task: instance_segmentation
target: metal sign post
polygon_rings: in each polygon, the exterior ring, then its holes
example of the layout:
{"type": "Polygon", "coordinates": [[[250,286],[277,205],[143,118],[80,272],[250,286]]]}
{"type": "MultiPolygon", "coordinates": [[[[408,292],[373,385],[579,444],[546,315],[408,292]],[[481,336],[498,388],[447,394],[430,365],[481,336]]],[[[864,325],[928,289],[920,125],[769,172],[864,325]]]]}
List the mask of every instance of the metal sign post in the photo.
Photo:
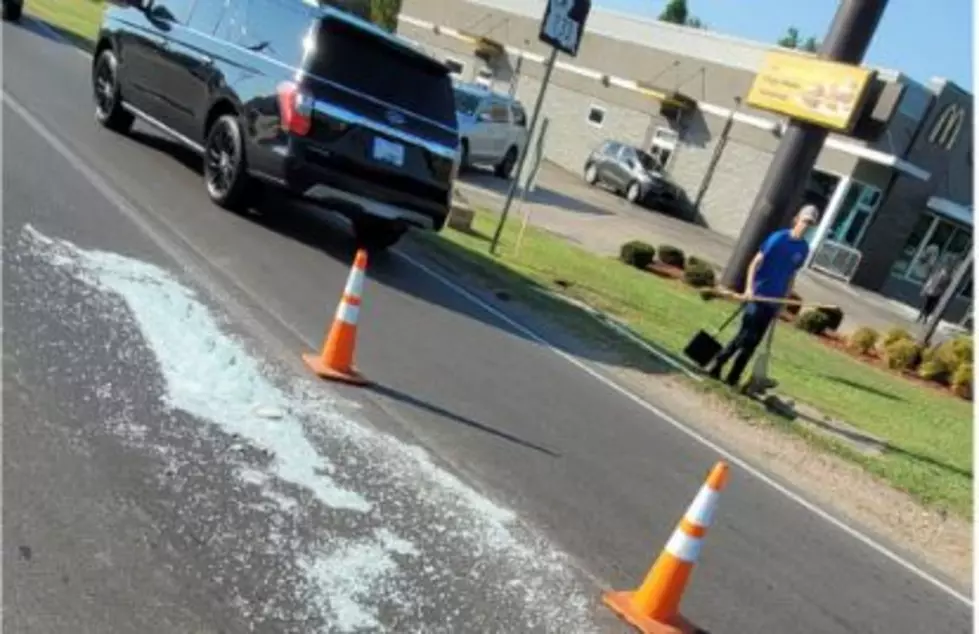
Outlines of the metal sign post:
{"type": "Polygon", "coordinates": [[[512,179],[496,230],[489,247],[489,252],[495,255],[505,222],[512,204],[526,160],[529,149],[529,141],[533,138],[554,67],[558,53],[562,52],[573,57],[577,55],[592,0],[549,0],[540,28],[539,39],[552,47],[545,66],[540,88],[528,130],[528,143],[521,149],[515,175],[512,179]]]}
{"type": "MultiPolygon", "coordinates": [[[[538,135],[533,163],[529,174],[521,190],[518,208],[522,208],[524,204],[527,193],[532,192],[536,189],[536,182],[544,156],[544,144],[549,123],[549,119],[546,117],[542,120],[540,134],[538,135]]],[[[524,234],[530,221],[531,209],[528,207],[524,213],[520,230],[517,236],[516,243],[514,249],[514,255],[518,257],[524,234]]]]}

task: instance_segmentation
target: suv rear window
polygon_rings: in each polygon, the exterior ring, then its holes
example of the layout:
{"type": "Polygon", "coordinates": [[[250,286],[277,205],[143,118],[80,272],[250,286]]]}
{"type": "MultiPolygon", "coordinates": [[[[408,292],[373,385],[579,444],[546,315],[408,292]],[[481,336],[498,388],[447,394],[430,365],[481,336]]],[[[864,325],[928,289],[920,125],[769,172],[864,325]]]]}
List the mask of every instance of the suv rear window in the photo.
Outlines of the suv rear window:
{"type": "Polygon", "coordinates": [[[320,20],[315,57],[306,64],[309,72],[413,113],[450,126],[456,126],[455,102],[453,96],[453,87],[448,70],[445,66],[412,50],[404,49],[380,36],[339,19],[325,18],[320,20]],[[364,69],[383,69],[370,71],[364,69]]]}

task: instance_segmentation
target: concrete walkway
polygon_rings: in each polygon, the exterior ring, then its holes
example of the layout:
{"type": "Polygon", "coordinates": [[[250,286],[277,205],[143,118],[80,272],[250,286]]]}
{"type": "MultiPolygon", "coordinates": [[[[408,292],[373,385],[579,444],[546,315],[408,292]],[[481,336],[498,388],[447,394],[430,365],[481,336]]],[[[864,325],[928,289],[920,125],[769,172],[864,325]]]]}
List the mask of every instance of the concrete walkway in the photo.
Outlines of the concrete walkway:
{"type": "MultiPolygon", "coordinates": [[[[513,222],[519,222],[519,217],[529,211],[532,225],[563,237],[590,251],[603,255],[615,255],[624,242],[638,238],[654,245],[671,244],[722,268],[734,247],[734,240],[705,228],[660,213],[635,206],[605,189],[588,186],[581,178],[546,162],[542,167],[536,191],[530,193],[522,207],[511,209],[513,222]]],[[[914,322],[917,309],[867,290],[852,286],[809,269],[800,276],[796,291],[808,302],[840,305],[846,315],[840,332],[849,332],[860,326],[869,326],[882,331],[898,325],[914,333],[918,327],[914,322]]],[[[508,183],[487,172],[473,171],[465,174],[458,186],[458,193],[472,206],[499,213],[505,199],[508,183]]],[[[944,334],[956,332],[957,326],[943,323],[944,334]]]]}

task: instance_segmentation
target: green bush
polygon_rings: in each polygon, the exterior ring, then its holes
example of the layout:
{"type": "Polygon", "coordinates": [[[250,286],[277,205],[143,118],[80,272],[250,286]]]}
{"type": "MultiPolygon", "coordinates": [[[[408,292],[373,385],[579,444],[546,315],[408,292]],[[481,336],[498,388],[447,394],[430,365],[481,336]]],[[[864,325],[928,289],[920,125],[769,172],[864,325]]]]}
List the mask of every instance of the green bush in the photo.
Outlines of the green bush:
{"type": "Polygon", "coordinates": [[[685,265],[686,259],[684,252],[680,249],[671,245],[663,244],[658,247],[658,257],[660,262],[665,265],[677,268],[683,269],[685,265]]]}
{"type": "Polygon", "coordinates": [[[953,392],[960,397],[968,400],[972,400],[973,390],[973,366],[971,362],[961,364],[952,376],[951,385],[953,392]]]}
{"type": "Polygon", "coordinates": [[[880,343],[881,347],[886,350],[890,345],[900,340],[906,340],[913,341],[913,336],[906,330],[902,328],[896,327],[887,331],[880,343]]]}
{"type": "Polygon", "coordinates": [[[636,268],[645,270],[653,261],[655,257],[655,248],[651,245],[642,241],[631,241],[622,245],[620,249],[620,260],[625,263],[636,268]]]}
{"type": "Polygon", "coordinates": [[[967,363],[972,365],[973,359],[973,342],[971,337],[966,336],[962,336],[945,341],[936,348],[934,352],[934,358],[945,366],[948,370],[950,374],[955,372],[959,366],[967,363]]]}
{"type": "Polygon", "coordinates": [[[926,359],[923,352],[922,360],[918,368],[917,373],[920,378],[938,383],[945,383],[948,378],[948,370],[945,365],[934,359],[926,359]]]}
{"type": "Polygon", "coordinates": [[[695,258],[689,258],[686,263],[684,270],[684,281],[691,286],[699,288],[707,287],[711,287],[715,285],[715,274],[713,268],[707,263],[695,258]]]}
{"type": "Polygon", "coordinates": [[[899,338],[885,347],[884,353],[884,357],[888,367],[894,370],[905,371],[914,370],[917,365],[920,361],[922,352],[921,348],[917,343],[910,339],[899,338]]]}
{"type": "Polygon", "coordinates": [[[798,303],[791,305],[784,305],[784,311],[790,315],[794,316],[798,316],[802,310],[802,306],[803,298],[794,292],[790,292],[787,299],[798,303]]]}
{"type": "Polygon", "coordinates": [[[843,311],[837,307],[821,307],[817,309],[827,317],[827,330],[835,332],[841,326],[844,316],[843,311]]]}
{"type": "Polygon", "coordinates": [[[818,335],[823,333],[827,330],[828,322],[826,315],[815,309],[811,309],[801,313],[795,322],[796,327],[808,333],[818,335]]]}
{"type": "Polygon", "coordinates": [[[849,349],[860,354],[865,355],[871,352],[876,345],[879,338],[879,333],[871,327],[860,327],[849,336],[847,343],[849,349]]]}

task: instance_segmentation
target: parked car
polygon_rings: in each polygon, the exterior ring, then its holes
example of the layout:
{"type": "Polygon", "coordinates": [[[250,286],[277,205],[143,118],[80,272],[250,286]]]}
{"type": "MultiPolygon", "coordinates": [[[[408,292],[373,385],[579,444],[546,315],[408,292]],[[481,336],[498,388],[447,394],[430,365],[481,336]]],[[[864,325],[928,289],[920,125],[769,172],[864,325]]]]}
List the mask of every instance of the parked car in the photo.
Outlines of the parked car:
{"type": "Polygon", "coordinates": [[[228,3],[223,0],[116,0],[106,8],[94,53],[92,75],[97,121],[114,131],[128,131],[137,117],[202,155],[207,194],[214,203],[233,210],[247,205],[255,188],[263,185],[324,204],[349,217],[361,242],[378,249],[393,245],[410,226],[439,231],[447,220],[457,168],[459,141],[452,82],[446,66],[395,36],[337,8],[296,0],[254,0],[228,3]]]}
{"type": "Polygon", "coordinates": [[[475,164],[488,164],[493,166],[497,177],[510,178],[519,156],[527,141],[527,117],[522,104],[517,100],[507,96],[494,93],[480,85],[459,82],[455,84],[454,94],[461,141],[461,167],[468,167],[475,164]]]}
{"type": "Polygon", "coordinates": [[[611,189],[633,203],[683,216],[688,212],[688,203],[684,190],[670,180],[657,160],[650,154],[637,147],[611,140],[607,140],[589,154],[584,166],[584,180],[592,185],[601,185],[611,189]]]}
{"type": "Polygon", "coordinates": [[[23,0],[3,0],[2,10],[3,14],[2,16],[4,21],[18,21],[21,17],[23,6],[23,0]]]}

